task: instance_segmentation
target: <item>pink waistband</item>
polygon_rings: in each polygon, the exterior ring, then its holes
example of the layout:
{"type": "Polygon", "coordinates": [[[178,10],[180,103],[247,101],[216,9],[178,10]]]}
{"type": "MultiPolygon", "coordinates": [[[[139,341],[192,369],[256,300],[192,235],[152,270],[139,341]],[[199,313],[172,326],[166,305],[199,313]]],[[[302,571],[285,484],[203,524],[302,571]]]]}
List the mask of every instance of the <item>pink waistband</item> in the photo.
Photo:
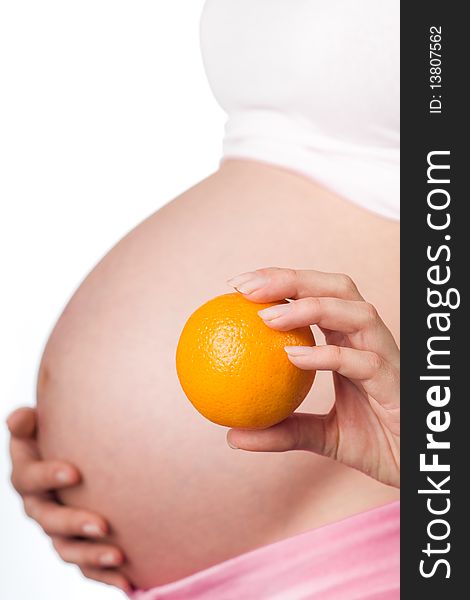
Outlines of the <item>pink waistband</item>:
{"type": "Polygon", "coordinates": [[[131,595],[132,600],[364,600],[397,600],[399,596],[399,502],[395,502],[249,552],[175,582],[146,591],[138,591],[131,595]]]}

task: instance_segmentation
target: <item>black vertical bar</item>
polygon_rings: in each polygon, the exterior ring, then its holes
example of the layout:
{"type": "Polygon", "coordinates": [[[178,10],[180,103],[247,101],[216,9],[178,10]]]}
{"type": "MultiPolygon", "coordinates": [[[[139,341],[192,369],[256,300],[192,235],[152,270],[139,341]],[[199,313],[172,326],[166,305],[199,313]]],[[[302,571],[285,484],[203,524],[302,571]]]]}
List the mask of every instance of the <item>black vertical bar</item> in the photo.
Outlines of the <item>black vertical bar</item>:
{"type": "Polygon", "coordinates": [[[402,525],[401,532],[402,598],[459,598],[470,597],[465,585],[468,525],[467,508],[470,504],[468,485],[470,436],[467,407],[470,401],[470,389],[465,380],[470,371],[470,357],[466,308],[470,273],[470,234],[467,217],[470,200],[465,181],[470,169],[466,166],[470,131],[467,114],[469,109],[464,90],[468,86],[469,26],[464,16],[465,3],[430,0],[420,3],[401,2],[401,187],[402,241],[402,428],[403,436],[402,469],[402,525]],[[451,395],[447,404],[433,407],[426,397],[431,386],[440,386],[441,399],[447,385],[451,395]],[[431,462],[435,453],[439,464],[451,466],[449,471],[426,471],[420,468],[420,454],[426,454],[425,463],[431,462]],[[432,308],[430,302],[438,304],[438,294],[428,298],[428,289],[439,291],[444,298],[450,289],[450,304],[456,305],[460,294],[460,306],[455,308],[440,306],[432,308]],[[447,336],[451,339],[432,340],[431,348],[451,351],[431,358],[438,368],[428,369],[428,341],[433,336],[447,336]],[[450,443],[450,448],[429,449],[427,434],[434,434],[434,440],[450,443]],[[428,160],[451,168],[431,170],[428,182],[428,160]],[[449,376],[450,380],[420,380],[421,377],[449,376]],[[440,331],[433,313],[442,313],[439,323],[446,332],[440,331]],[[450,217],[449,227],[434,230],[428,222],[429,217],[433,226],[442,227],[450,217]],[[444,206],[450,197],[449,207],[438,209],[427,204],[444,206]],[[433,283],[430,279],[442,281],[449,275],[449,282],[433,283]],[[435,433],[432,428],[442,427],[443,431],[435,433]],[[438,516],[430,512],[447,510],[438,516]],[[428,156],[437,151],[450,153],[428,156]],[[442,87],[430,88],[440,82],[442,87]],[[441,80],[431,77],[440,74],[441,80]]]}

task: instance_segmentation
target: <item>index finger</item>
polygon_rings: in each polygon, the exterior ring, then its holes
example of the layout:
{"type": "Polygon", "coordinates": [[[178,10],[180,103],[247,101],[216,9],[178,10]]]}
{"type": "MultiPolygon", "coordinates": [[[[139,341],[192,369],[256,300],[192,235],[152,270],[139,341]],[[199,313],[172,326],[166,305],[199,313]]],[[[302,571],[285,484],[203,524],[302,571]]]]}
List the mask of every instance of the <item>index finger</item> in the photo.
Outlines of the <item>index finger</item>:
{"type": "Polygon", "coordinates": [[[239,275],[228,281],[228,284],[244,295],[250,300],[256,302],[271,302],[287,298],[292,299],[300,299],[308,297],[328,297],[349,300],[364,300],[353,281],[348,275],[337,273],[329,273],[312,270],[299,270],[283,268],[265,268],[239,275]]]}
{"type": "Polygon", "coordinates": [[[62,461],[53,460],[47,461],[40,459],[36,446],[36,442],[34,441],[19,439],[12,437],[10,444],[10,452],[12,464],[11,482],[13,486],[21,495],[26,494],[37,494],[78,484],[80,480],[80,472],[72,465],[62,461]]]}
{"type": "Polygon", "coordinates": [[[8,417],[6,421],[9,430],[12,436],[20,438],[34,438],[36,433],[37,419],[37,414],[35,409],[27,407],[22,407],[12,412],[8,417]]]}

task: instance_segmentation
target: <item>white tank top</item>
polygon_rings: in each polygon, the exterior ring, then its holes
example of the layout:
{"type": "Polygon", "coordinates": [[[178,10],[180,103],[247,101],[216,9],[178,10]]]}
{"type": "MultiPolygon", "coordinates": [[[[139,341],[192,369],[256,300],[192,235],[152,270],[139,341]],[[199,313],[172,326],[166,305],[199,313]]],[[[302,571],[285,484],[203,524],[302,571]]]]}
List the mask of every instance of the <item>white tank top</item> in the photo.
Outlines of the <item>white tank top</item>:
{"type": "Polygon", "coordinates": [[[307,176],[347,199],[387,217],[399,219],[399,0],[207,0],[201,20],[201,47],[209,82],[218,101],[227,114],[223,152],[224,156],[256,159],[290,169],[307,176]]]}

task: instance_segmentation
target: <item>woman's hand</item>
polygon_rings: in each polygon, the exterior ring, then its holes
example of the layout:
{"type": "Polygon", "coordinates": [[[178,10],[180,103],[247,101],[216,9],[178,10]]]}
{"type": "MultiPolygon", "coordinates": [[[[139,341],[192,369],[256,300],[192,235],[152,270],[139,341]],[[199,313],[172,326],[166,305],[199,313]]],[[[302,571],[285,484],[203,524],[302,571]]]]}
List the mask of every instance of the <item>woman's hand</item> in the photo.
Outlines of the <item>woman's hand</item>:
{"type": "Polygon", "coordinates": [[[80,482],[80,474],[75,467],[65,462],[41,460],[37,444],[36,435],[37,416],[35,409],[21,408],[10,414],[7,424],[11,433],[10,451],[12,463],[11,482],[23,499],[25,512],[36,521],[51,538],[55,549],[63,560],[78,565],[86,577],[121,588],[125,591],[129,591],[130,587],[125,577],[113,568],[118,566],[125,560],[122,552],[117,548],[104,541],[109,526],[102,517],[88,511],[63,506],[54,497],[53,491],[76,485],[80,482]]]}
{"type": "Polygon", "coordinates": [[[258,313],[268,327],[281,331],[316,324],[325,335],[327,345],[312,347],[286,347],[289,360],[300,369],[333,371],[336,401],[328,416],[296,413],[283,422],[264,430],[230,430],[227,437],[229,446],[251,451],[268,451],[307,450],[329,457],[355,468],[386,484],[399,487],[400,475],[399,461],[400,451],[400,352],[393,337],[374,307],[363,299],[352,280],[344,275],[324,273],[316,271],[269,268],[238,276],[227,282],[248,299],[255,302],[269,302],[285,299],[293,299],[288,303],[262,310],[258,313]]]}

